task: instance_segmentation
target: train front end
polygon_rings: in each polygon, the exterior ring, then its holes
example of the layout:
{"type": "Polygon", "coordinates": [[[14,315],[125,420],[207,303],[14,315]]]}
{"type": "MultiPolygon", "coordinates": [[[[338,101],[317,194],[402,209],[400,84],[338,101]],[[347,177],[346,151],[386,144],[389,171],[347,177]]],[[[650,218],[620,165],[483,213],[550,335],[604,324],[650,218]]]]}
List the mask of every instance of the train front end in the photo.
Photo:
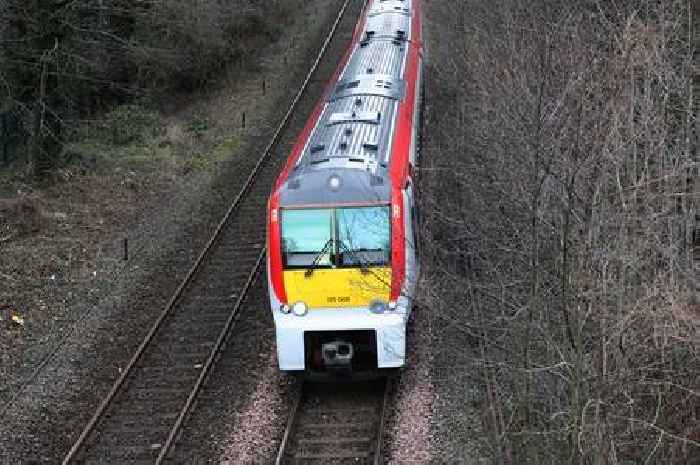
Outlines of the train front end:
{"type": "Polygon", "coordinates": [[[268,242],[268,271],[271,305],[275,322],[279,368],[285,371],[301,371],[331,375],[370,373],[380,369],[404,366],[406,349],[406,327],[409,311],[408,299],[392,295],[392,283],[397,279],[393,265],[396,250],[393,239],[400,228],[395,228],[389,186],[372,186],[372,174],[340,169],[332,172],[323,171],[304,173],[304,183],[314,183],[315,178],[326,178],[327,199],[337,198],[338,202],[312,204],[302,189],[283,192],[270,210],[268,242]],[[378,201],[367,202],[368,189],[378,201]]]}

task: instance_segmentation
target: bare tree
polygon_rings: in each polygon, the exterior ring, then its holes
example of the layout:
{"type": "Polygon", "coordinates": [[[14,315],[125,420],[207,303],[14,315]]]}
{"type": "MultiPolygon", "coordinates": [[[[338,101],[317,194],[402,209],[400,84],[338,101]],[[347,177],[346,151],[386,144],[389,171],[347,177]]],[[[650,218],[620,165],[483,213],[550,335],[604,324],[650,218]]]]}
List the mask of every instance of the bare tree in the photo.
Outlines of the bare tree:
{"type": "Polygon", "coordinates": [[[565,464],[689,463],[700,455],[697,421],[700,367],[697,355],[699,319],[692,306],[694,280],[688,227],[695,215],[689,198],[698,194],[688,187],[688,172],[697,166],[687,135],[692,123],[690,5],[683,1],[584,3],[506,0],[484,4],[467,0],[433,7],[431,13],[450,29],[450,50],[432,50],[430,107],[453,102],[439,122],[428,121],[428,154],[439,156],[428,169],[428,184],[441,182],[441,189],[428,188],[424,208],[434,212],[426,232],[432,245],[424,291],[446,325],[457,328],[451,350],[464,350],[458,335],[467,335],[474,347],[467,369],[478,369],[488,446],[497,463],[565,464]]]}

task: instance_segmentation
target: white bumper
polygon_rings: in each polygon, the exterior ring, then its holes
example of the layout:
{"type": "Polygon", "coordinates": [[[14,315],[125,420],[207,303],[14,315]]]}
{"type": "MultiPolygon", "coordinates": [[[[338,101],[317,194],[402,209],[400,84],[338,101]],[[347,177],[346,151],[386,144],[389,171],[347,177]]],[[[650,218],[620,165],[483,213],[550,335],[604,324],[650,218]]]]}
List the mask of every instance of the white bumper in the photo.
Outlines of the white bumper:
{"type": "Polygon", "coordinates": [[[360,308],[347,308],[343,309],[312,309],[305,317],[299,317],[292,314],[286,315],[277,310],[273,311],[275,321],[278,361],[281,370],[305,370],[304,333],[310,331],[331,331],[374,330],[376,335],[377,358],[378,368],[395,368],[403,366],[405,362],[406,344],[406,313],[398,311],[385,313],[380,315],[371,313],[368,309],[360,308]]]}

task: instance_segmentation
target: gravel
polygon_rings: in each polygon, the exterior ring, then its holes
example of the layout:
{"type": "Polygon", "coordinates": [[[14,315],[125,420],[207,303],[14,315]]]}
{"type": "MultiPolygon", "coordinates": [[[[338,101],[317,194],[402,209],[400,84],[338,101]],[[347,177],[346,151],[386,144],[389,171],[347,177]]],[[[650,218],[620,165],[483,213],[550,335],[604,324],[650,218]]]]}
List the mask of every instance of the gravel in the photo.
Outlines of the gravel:
{"type": "Polygon", "coordinates": [[[250,463],[263,457],[273,458],[278,450],[276,442],[271,442],[269,438],[278,438],[283,431],[281,427],[285,424],[279,421],[283,416],[291,399],[289,395],[290,389],[278,370],[276,353],[273,347],[263,359],[265,363],[261,368],[263,375],[256,385],[245,407],[241,412],[236,420],[238,425],[225,440],[220,452],[221,462],[228,460],[231,463],[250,463]]]}
{"type": "Polygon", "coordinates": [[[432,375],[433,356],[432,351],[433,338],[430,311],[427,307],[418,306],[414,308],[408,332],[408,350],[406,366],[401,372],[394,394],[392,409],[385,433],[386,442],[385,457],[386,463],[392,464],[417,463],[423,464],[430,463],[433,457],[432,434],[433,415],[436,390],[433,384],[432,375]]]}

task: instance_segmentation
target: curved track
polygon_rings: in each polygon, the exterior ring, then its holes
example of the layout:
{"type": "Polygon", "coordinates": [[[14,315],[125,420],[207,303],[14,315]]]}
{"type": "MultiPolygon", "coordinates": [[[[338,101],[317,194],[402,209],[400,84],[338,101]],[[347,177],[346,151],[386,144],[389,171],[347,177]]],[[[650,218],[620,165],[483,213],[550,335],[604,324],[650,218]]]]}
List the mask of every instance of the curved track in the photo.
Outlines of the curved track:
{"type": "Polygon", "coordinates": [[[239,309],[263,262],[265,252],[264,235],[265,207],[270,186],[278,173],[280,161],[271,157],[309,85],[351,1],[345,0],[317,58],[273,137],[195,264],[168,303],[142,343],[63,461],[64,465],[79,463],[103,463],[160,464],[164,462],[229,332],[235,323],[239,309]]]}
{"type": "Polygon", "coordinates": [[[387,378],[382,380],[362,383],[346,384],[315,384],[305,383],[292,411],[276,461],[276,465],[360,464],[380,464],[382,459],[383,430],[392,381],[387,378]]]}

